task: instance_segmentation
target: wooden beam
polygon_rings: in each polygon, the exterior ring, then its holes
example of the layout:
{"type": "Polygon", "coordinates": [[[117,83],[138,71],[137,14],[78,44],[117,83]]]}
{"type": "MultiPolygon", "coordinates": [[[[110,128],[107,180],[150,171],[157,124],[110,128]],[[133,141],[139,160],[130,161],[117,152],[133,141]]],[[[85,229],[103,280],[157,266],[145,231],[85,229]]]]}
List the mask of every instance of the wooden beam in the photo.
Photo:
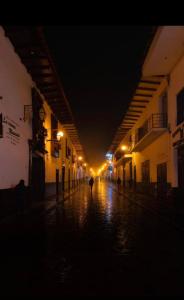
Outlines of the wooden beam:
{"type": "Polygon", "coordinates": [[[140,108],[146,108],[146,106],[140,105],[133,105],[131,103],[129,107],[131,108],[133,107],[140,108]]]}
{"type": "MultiPolygon", "coordinates": [[[[133,119],[131,120],[130,118],[130,122],[134,122],[134,124],[139,120],[135,119],[137,120],[133,119]]],[[[126,120],[125,120],[126,122],[128,121],[126,120]]],[[[123,124],[124,124],[124,123],[123,122],[123,124]]]]}
{"type": "Polygon", "coordinates": [[[137,90],[149,91],[153,91],[153,92],[157,90],[157,88],[145,87],[139,87],[138,85],[137,90]]]}
{"type": "Polygon", "coordinates": [[[128,110],[128,112],[132,112],[139,113],[141,114],[143,111],[132,110],[128,110]]]}
{"type": "Polygon", "coordinates": [[[61,99],[59,94],[57,93],[53,94],[55,93],[52,93],[44,92],[45,97],[51,99],[61,99]]]}
{"type": "MultiPolygon", "coordinates": [[[[126,119],[124,119],[121,126],[123,126],[124,122],[123,124],[124,120],[126,123],[128,120],[126,119]]],[[[135,119],[131,120],[130,118],[130,121],[134,121],[132,122],[136,121],[135,122],[139,119],[135,119]]]]}
{"type": "Polygon", "coordinates": [[[153,95],[151,94],[147,94],[135,93],[135,96],[148,97],[153,97],[153,95]]]}
{"type": "Polygon", "coordinates": [[[127,113],[125,116],[125,117],[129,116],[127,117],[131,116],[129,117],[135,117],[139,118],[141,116],[139,115],[127,113]]]}
{"type": "Polygon", "coordinates": [[[145,83],[149,84],[160,85],[160,81],[156,81],[146,80],[140,80],[141,83],[145,83]]]}
{"type": "Polygon", "coordinates": [[[137,120],[140,116],[137,115],[133,116],[135,115],[131,115],[129,116],[125,115],[123,119],[123,120],[126,119],[132,119],[137,120]]]}
{"type": "Polygon", "coordinates": [[[140,100],[132,99],[131,103],[132,102],[136,102],[145,103],[149,103],[151,101],[149,100],[140,100]]]}
{"type": "Polygon", "coordinates": [[[40,64],[42,65],[30,64],[28,64],[26,65],[27,69],[36,70],[46,70],[51,69],[50,65],[46,64],[48,65],[44,65],[40,64]]]}
{"type": "Polygon", "coordinates": [[[61,99],[57,97],[49,97],[47,98],[46,96],[46,100],[50,103],[48,104],[53,104],[57,103],[61,104],[63,102],[59,100],[61,99]]]}
{"type": "Polygon", "coordinates": [[[57,86],[55,82],[45,82],[41,81],[39,82],[38,80],[37,85],[40,87],[48,87],[46,88],[50,87],[54,87],[57,88],[57,86]]]}
{"type": "MultiPolygon", "coordinates": [[[[34,53],[34,55],[29,54],[31,55],[26,55],[20,54],[20,56],[23,57],[21,58],[26,60],[33,59],[31,60],[40,59],[47,59],[48,58],[47,55],[43,54],[38,54],[34,53]]],[[[16,51],[19,53],[20,53],[20,51],[16,51]]]]}
{"type": "MultiPolygon", "coordinates": [[[[51,93],[58,93],[58,90],[55,88],[56,89],[48,88],[44,88],[42,87],[41,89],[44,94],[51,93]]],[[[58,94],[58,95],[59,95],[60,94],[58,94]]]]}
{"type": "Polygon", "coordinates": [[[32,72],[32,76],[38,78],[49,78],[54,76],[54,74],[52,73],[36,73],[32,72]]]}

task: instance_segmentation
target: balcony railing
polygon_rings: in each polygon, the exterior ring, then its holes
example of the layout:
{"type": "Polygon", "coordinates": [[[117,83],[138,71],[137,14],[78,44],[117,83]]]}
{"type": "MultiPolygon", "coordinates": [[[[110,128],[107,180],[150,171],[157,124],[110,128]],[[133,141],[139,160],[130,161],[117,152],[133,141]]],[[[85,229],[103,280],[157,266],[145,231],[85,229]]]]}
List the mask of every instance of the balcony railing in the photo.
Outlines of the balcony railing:
{"type": "Polygon", "coordinates": [[[138,128],[135,137],[135,145],[146,135],[150,132],[155,129],[160,129],[167,128],[167,114],[159,113],[154,113],[148,118],[140,128],[138,128]]]}

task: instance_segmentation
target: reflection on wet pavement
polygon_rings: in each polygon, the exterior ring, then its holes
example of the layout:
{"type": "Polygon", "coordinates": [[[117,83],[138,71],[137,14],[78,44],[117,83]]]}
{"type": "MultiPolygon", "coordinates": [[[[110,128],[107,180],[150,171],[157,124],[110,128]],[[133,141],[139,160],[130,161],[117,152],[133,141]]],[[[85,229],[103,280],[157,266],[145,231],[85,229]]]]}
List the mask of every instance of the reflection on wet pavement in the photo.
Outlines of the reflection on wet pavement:
{"type": "Polygon", "coordinates": [[[117,194],[108,183],[100,181],[95,183],[92,197],[88,185],[84,185],[64,203],[60,204],[48,214],[44,216],[35,216],[34,220],[25,221],[21,219],[18,225],[19,232],[9,233],[1,236],[3,240],[3,247],[1,247],[1,281],[3,287],[12,286],[8,291],[6,287],[6,293],[20,295],[63,295],[74,296],[78,295],[89,296],[105,295],[110,296],[142,295],[146,296],[155,295],[184,295],[183,281],[184,269],[183,257],[184,243],[182,234],[170,227],[159,218],[117,194]]]}

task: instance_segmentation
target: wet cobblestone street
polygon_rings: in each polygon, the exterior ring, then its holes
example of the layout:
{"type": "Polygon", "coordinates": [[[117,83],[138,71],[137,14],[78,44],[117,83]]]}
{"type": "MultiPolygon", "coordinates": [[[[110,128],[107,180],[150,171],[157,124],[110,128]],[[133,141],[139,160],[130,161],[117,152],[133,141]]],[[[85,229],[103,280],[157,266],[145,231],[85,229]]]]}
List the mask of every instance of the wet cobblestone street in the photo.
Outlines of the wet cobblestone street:
{"type": "Polygon", "coordinates": [[[142,207],[137,205],[120,195],[107,182],[95,182],[92,197],[88,185],[81,185],[78,191],[64,202],[59,204],[47,214],[42,215],[38,214],[33,217],[21,217],[7,229],[1,227],[1,254],[0,259],[1,267],[0,271],[1,277],[1,291],[2,295],[35,296],[99,296],[167,296],[184,295],[183,279],[184,275],[184,234],[168,224],[163,220],[142,207]]]}

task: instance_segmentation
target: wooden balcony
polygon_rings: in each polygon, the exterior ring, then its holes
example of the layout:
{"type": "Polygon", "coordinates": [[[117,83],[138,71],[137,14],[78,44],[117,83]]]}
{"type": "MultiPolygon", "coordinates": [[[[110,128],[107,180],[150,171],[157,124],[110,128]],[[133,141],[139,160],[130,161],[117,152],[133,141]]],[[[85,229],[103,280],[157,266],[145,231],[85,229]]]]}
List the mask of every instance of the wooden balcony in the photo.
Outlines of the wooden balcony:
{"type": "Polygon", "coordinates": [[[145,148],[155,140],[162,134],[167,131],[167,114],[158,113],[154,113],[147,119],[141,127],[137,129],[135,136],[135,143],[132,150],[133,152],[137,152],[141,151],[145,148]]]}

